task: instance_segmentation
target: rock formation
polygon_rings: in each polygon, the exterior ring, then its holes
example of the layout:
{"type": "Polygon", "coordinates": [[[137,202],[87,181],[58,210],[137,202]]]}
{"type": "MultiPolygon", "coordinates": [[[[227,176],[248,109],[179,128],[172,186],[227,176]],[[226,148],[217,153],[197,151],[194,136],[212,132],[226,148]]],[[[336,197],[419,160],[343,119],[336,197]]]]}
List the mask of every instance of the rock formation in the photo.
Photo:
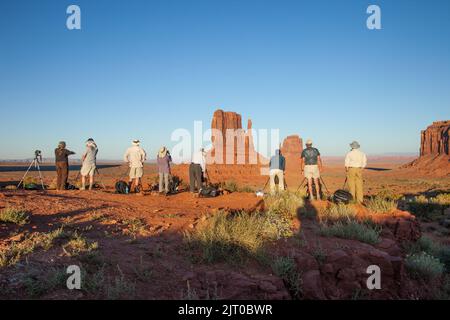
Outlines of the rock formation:
{"type": "Polygon", "coordinates": [[[420,157],[407,165],[403,166],[403,168],[417,169],[421,172],[436,176],[445,176],[450,175],[450,166],[449,143],[450,120],[445,121],[438,121],[427,127],[427,129],[421,132],[420,157]]]}
{"type": "Polygon", "coordinates": [[[421,132],[421,137],[420,156],[433,155],[449,155],[449,138],[450,124],[450,120],[448,121],[441,121],[435,122],[426,129],[421,132]]]}
{"type": "Polygon", "coordinates": [[[209,155],[213,163],[220,164],[257,164],[259,155],[255,151],[252,133],[252,123],[249,118],[246,132],[242,127],[242,119],[241,115],[235,112],[226,112],[219,109],[214,112],[211,127],[212,131],[213,129],[211,140],[212,140],[213,148],[209,155]]]}
{"type": "Polygon", "coordinates": [[[288,186],[293,184],[294,180],[301,179],[300,174],[300,165],[301,155],[303,148],[303,143],[301,138],[297,135],[290,135],[284,139],[281,149],[282,153],[286,159],[286,171],[291,174],[285,176],[288,186]]]}

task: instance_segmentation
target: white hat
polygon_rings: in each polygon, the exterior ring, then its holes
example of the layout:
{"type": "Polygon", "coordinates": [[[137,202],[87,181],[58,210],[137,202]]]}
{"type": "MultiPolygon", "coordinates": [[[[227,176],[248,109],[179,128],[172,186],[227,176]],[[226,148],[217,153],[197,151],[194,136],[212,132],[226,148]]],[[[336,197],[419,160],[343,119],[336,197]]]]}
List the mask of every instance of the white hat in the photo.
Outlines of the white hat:
{"type": "Polygon", "coordinates": [[[309,138],[306,142],[306,145],[312,145],[313,143],[314,142],[310,139],[309,138]]]}
{"type": "Polygon", "coordinates": [[[136,139],[132,141],[132,144],[137,145],[141,144],[140,143],[140,140],[138,139],[136,139]]]}

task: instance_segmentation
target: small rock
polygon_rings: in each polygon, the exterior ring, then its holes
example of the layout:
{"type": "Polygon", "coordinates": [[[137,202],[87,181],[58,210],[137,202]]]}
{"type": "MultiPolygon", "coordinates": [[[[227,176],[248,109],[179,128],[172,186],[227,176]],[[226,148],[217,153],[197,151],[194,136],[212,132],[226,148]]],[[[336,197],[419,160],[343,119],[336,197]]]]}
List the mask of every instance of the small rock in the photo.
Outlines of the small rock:
{"type": "Polygon", "coordinates": [[[306,272],[303,276],[303,294],[306,299],[318,299],[323,300],[325,299],[325,295],[323,291],[320,273],[318,270],[311,270],[306,272]]]}

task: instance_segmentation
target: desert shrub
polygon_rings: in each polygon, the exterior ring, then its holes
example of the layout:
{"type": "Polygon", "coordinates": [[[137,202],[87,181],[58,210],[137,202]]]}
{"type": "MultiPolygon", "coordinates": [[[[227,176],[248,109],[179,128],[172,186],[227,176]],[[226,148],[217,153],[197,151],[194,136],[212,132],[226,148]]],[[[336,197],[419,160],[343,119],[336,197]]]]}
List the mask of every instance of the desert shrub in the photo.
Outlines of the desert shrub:
{"type": "Polygon", "coordinates": [[[24,210],[16,208],[9,207],[4,209],[0,212],[0,222],[11,223],[13,223],[21,226],[27,224],[29,221],[29,216],[24,210]]]}
{"type": "Polygon", "coordinates": [[[257,191],[252,187],[250,186],[244,186],[239,188],[239,192],[246,193],[253,193],[257,191]]]}
{"type": "Polygon", "coordinates": [[[136,284],[133,282],[128,281],[121,270],[119,266],[117,266],[119,271],[119,275],[114,277],[113,281],[108,286],[106,290],[107,294],[107,297],[109,300],[126,299],[124,298],[131,299],[135,296],[136,284]]]}
{"type": "Polygon", "coordinates": [[[226,190],[230,192],[235,192],[239,191],[239,189],[238,184],[234,181],[225,181],[222,185],[222,189],[226,190]]]}
{"type": "Polygon", "coordinates": [[[450,193],[441,193],[435,197],[430,199],[430,202],[433,203],[438,204],[444,206],[450,206],[450,193]]]}
{"type": "Polygon", "coordinates": [[[124,234],[132,236],[134,240],[135,239],[146,231],[147,227],[145,220],[137,218],[132,218],[134,219],[129,219],[122,221],[122,224],[126,227],[123,231],[124,234]]]}
{"type": "Polygon", "coordinates": [[[352,221],[356,219],[356,212],[353,206],[344,204],[331,204],[324,209],[320,211],[319,220],[324,223],[329,223],[341,221],[346,222],[352,221]]]}
{"type": "Polygon", "coordinates": [[[366,203],[366,207],[371,211],[379,213],[387,213],[391,212],[397,208],[397,202],[394,200],[377,195],[377,196],[370,198],[366,203]]]}
{"type": "Polygon", "coordinates": [[[413,243],[409,243],[405,244],[405,248],[407,252],[411,255],[420,253],[424,252],[438,259],[442,263],[443,263],[446,269],[446,272],[450,272],[450,246],[446,246],[434,241],[430,238],[423,235],[420,239],[413,243]]]}
{"type": "Polygon", "coordinates": [[[411,201],[410,199],[406,204],[406,209],[412,213],[422,221],[433,221],[441,217],[443,213],[445,207],[439,203],[433,202],[423,195],[414,197],[411,201]]]}
{"type": "Polygon", "coordinates": [[[67,275],[64,268],[51,268],[48,270],[42,270],[33,268],[24,275],[20,282],[24,287],[27,294],[31,297],[38,297],[52,290],[65,288],[66,280],[67,275]]]}
{"type": "Polygon", "coordinates": [[[301,295],[301,274],[297,270],[296,264],[293,258],[289,257],[277,257],[272,264],[272,268],[275,274],[283,280],[286,286],[292,295],[297,298],[301,295]]]}
{"type": "Polygon", "coordinates": [[[0,251],[0,267],[12,265],[16,263],[25,255],[31,253],[35,250],[40,248],[46,250],[50,249],[52,247],[55,240],[64,236],[64,232],[62,228],[60,228],[55,230],[48,233],[34,233],[26,238],[26,239],[19,243],[14,243],[8,247],[0,251]]]}
{"type": "Polygon", "coordinates": [[[398,194],[394,192],[390,189],[387,189],[385,188],[377,194],[377,198],[378,197],[382,199],[397,201],[398,200],[403,196],[402,194],[398,194]]]}
{"type": "Polygon", "coordinates": [[[301,194],[296,192],[285,191],[274,195],[267,195],[264,199],[265,205],[268,211],[275,214],[281,215],[287,218],[291,218],[296,217],[298,208],[304,207],[305,202],[301,194]]]}
{"type": "Polygon", "coordinates": [[[337,237],[347,239],[351,239],[356,240],[370,244],[375,244],[379,242],[380,238],[379,236],[381,231],[380,227],[375,228],[371,225],[365,223],[361,223],[356,221],[352,221],[346,222],[338,221],[333,224],[329,225],[325,224],[321,225],[319,232],[322,235],[328,237],[337,237]]]}
{"type": "Polygon", "coordinates": [[[209,263],[220,261],[226,261],[232,263],[241,263],[250,257],[261,258],[264,253],[264,245],[266,241],[275,240],[285,233],[286,225],[282,222],[278,221],[276,216],[272,214],[250,214],[243,212],[233,215],[228,215],[226,212],[220,211],[191,233],[185,233],[185,239],[186,243],[190,249],[200,249],[202,253],[200,260],[209,263]]]}
{"type": "Polygon", "coordinates": [[[319,242],[318,244],[317,242],[317,246],[313,249],[311,253],[312,255],[320,265],[324,264],[327,258],[327,254],[319,242]]]}
{"type": "Polygon", "coordinates": [[[75,234],[73,238],[70,240],[62,247],[64,252],[69,256],[77,256],[83,253],[87,253],[97,249],[98,247],[98,243],[96,242],[89,243],[84,237],[78,234],[75,234]]]}
{"type": "Polygon", "coordinates": [[[436,258],[425,252],[414,254],[406,256],[405,265],[411,276],[415,278],[421,278],[427,280],[433,279],[442,275],[444,271],[444,264],[441,263],[438,258],[436,258]]]}
{"type": "Polygon", "coordinates": [[[270,239],[277,239],[285,238],[293,236],[291,221],[285,217],[272,212],[268,212],[264,214],[263,221],[264,225],[263,229],[263,233],[270,239]]]}

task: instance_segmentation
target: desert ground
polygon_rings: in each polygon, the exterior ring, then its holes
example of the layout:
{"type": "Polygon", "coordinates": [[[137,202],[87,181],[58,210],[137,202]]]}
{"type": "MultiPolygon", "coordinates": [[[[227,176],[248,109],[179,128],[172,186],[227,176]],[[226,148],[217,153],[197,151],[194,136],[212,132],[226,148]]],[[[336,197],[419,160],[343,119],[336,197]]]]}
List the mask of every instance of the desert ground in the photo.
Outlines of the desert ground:
{"type": "MultiPolygon", "coordinates": [[[[69,190],[57,192],[51,188],[56,176],[49,163],[42,173],[49,190],[15,190],[9,186],[17,184],[24,173],[24,166],[5,163],[0,168],[0,299],[342,299],[448,299],[450,294],[450,216],[449,207],[450,179],[449,175],[433,176],[414,169],[401,167],[413,159],[405,157],[380,157],[371,159],[365,173],[366,205],[335,205],[326,200],[310,202],[304,199],[304,188],[298,188],[303,179],[297,170],[289,170],[286,175],[289,192],[276,196],[257,197],[254,192],[262,189],[268,177],[259,175],[259,168],[251,166],[220,167],[212,166],[208,169],[211,182],[221,184],[225,193],[215,198],[200,198],[184,191],[187,181],[187,165],[176,165],[172,172],[183,180],[179,193],[165,197],[152,190],[156,179],[156,167],[150,164],[145,167],[144,193],[123,195],[115,193],[114,183],[126,175],[127,168],[121,163],[100,167],[96,190],[90,191],[69,190]],[[81,290],[68,290],[66,286],[68,265],[79,265],[83,275],[81,290]],[[379,265],[382,273],[382,287],[378,290],[369,290],[366,285],[368,265],[379,265]]],[[[345,177],[341,158],[325,158],[323,180],[330,194],[342,187],[345,177]]],[[[69,181],[76,185],[77,167],[72,167],[69,181]]],[[[36,172],[29,172],[29,179],[37,178],[36,172]]]]}

